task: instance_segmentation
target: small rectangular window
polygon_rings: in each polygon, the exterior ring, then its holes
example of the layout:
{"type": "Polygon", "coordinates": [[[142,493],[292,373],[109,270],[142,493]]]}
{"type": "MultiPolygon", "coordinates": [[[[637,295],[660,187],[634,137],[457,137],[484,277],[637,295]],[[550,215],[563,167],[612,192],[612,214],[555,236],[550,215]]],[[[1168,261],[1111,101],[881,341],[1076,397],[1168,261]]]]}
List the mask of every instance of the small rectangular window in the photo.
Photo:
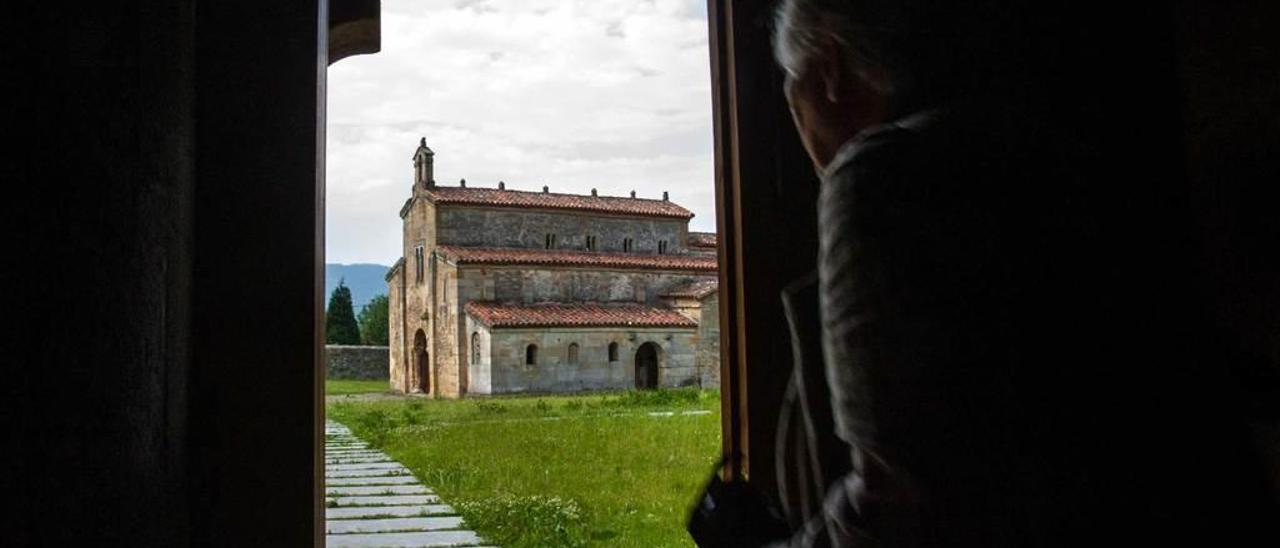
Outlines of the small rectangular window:
{"type": "Polygon", "coordinates": [[[424,246],[416,246],[414,251],[415,255],[415,282],[420,284],[424,279],[425,275],[424,274],[425,270],[424,265],[424,246]]]}

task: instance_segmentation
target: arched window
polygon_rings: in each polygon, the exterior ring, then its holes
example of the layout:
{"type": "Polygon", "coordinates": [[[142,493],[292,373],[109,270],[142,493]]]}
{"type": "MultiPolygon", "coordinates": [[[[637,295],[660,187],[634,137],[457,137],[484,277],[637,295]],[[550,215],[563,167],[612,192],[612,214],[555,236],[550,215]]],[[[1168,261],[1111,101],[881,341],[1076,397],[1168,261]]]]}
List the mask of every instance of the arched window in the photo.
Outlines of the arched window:
{"type": "Polygon", "coordinates": [[[658,254],[665,254],[667,251],[667,242],[664,240],[658,242],[658,254]]]}
{"type": "Polygon", "coordinates": [[[478,364],[481,359],[481,344],[479,334],[478,332],[474,332],[471,339],[471,364],[478,364]]]}
{"type": "Polygon", "coordinates": [[[528,366],[532,366],[537,364],[537,356],[538,350],[537,345],[531,344],[526,347],[526,359],[525,364],[528,366]]]}
{"type": "Polygon", "coordinates": [[[568,363],[573,364],[577,364],[579,360],[579,345],[576,343],[571,343],[568,347],[567,355],[567,359],[568,363]]]}
{"type": "Polygon", "coordinates": [[[546,234],[545,239],[545,249],[554,249],[557,244],[557,238],[555,234],[546,234]]]}
{"type": "Polygon", "coordinates": [[[617,342],[611,342],[608,347],[608,362],[614,362],[618,361],[618,351],[619,347],[617,342]]]}
{"type": "Polygon", "coordinates": [[[629,238],[624,238],[623,243],[623,251],[628,252],[632,251],[633,247],[633,239],[629,238]]]}

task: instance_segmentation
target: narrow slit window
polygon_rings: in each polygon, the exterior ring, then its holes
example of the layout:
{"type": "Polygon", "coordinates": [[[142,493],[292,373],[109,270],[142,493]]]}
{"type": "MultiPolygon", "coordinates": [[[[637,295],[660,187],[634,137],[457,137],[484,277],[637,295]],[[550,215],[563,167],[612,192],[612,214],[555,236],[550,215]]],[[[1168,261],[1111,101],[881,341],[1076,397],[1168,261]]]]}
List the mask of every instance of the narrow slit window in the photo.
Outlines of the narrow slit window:
{"type": "Polygon", "coordinates": [[[526,357],[525,364],[528,366],[533,366],[537,364],[537,356],[538,350],[537,345],[531,344],[526,347],[526,357]]]}
{"type": "Polygon", "coordinates": [[[608,362],[614,362],[618,361],[618,343],[614,342],[611,342],[608,347],[608,362]]]}
{"type": "Polygon", "coordinates": [[[569,364],[577,364],[579,360],[579,345],[576,343],[572,343],[568,346],[567,355],[567,360],[569,364]]]}
{"type": "Polygon", "coordinates": [[[421,283],[424,279],[424,271],[425,273],[424,264],[425,261],[424,256],[424,247],[420,245],[415,247],[414,253],[415,259],[415,283],[421,283]]]}

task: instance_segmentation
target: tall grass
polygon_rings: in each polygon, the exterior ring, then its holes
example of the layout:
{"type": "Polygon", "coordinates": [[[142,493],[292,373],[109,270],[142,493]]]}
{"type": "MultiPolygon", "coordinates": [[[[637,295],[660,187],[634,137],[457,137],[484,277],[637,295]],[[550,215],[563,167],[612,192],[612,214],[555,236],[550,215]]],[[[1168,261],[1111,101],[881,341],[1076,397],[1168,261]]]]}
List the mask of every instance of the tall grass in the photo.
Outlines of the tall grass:
{"type": "Polygon", "coordinates": [[[582,395],[508,397],[451,401],[411,399],[330,404],[329,416],[351,427],[355,434],[401,461],[459,511],[469,526],[494,543],[513,548],[529,546],[689,546],[683,524],[689,508],[720,451],[719,393],[681,389],[582,395]]]}

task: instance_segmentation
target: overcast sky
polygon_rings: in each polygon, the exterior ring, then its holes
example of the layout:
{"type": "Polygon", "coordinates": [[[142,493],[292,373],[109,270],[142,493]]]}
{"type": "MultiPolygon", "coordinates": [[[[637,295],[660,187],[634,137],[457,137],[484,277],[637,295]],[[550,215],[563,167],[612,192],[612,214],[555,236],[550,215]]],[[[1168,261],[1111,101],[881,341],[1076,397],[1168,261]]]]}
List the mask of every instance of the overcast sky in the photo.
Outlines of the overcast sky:
{"type": "Polygon", "coordinates": [[[692,230],[714,231],[713,160],[708,34],[704,0],[382,0],[382,52],[345,59],[330,68],[328,77],[327,262],[337,263],[369,262],[390,265],[400,256],[401,224],[397,213],[412,189],[412,155],[421,136],[435,152],[435,178],[439,184],[455,185],[465,177],[469,186],[495,187],[500,179],[511,189],[585,193],[596,187],[604,195],[625,195],[633,189],[642,197],[660,197],[663,191],[695,213],[692,230]]]}

